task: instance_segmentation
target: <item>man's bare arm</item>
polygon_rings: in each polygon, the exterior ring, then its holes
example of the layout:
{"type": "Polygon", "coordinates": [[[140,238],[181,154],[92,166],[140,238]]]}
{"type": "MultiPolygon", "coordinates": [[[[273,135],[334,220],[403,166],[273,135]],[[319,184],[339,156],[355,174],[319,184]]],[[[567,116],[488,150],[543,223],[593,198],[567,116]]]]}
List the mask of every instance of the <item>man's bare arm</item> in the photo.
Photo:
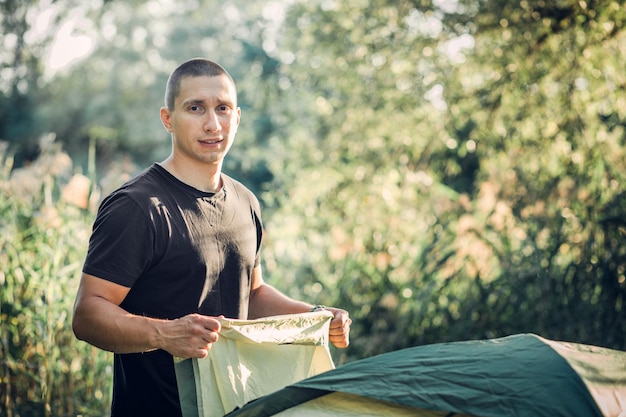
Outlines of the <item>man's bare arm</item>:
{"type": "MultiPolygon", "coordinates": [[[[257,266],[253,272],[249,305],[249,317],[250,319],[286,314],[296,314],[311,311],[313,305],[295,300],[287,296],[275,288],[264,282],[261,267],[257,266]]],[[[335,346],[339,348],[346,348],[349,344],[349,338],[350,326],[352,322],[347,311],[341,309],[330,307],[324,307],[333,313],[334,317],[330,324],[329,337],[330,342],[335,346]]]]}
{"type": "Polygon", "coordinates": [[[119,306],[129,292],[128,288],[88,274],[83,274],[75,302],[72,325],[76,337],[102,349],[118,353],[126,353],[145,352],[161,348],[178,357],[206,357],[212,343],[217,341],[220,325],[218,321],[211,317],[193,314],[174,320],[164,320],[130,314],[119,306]]]}

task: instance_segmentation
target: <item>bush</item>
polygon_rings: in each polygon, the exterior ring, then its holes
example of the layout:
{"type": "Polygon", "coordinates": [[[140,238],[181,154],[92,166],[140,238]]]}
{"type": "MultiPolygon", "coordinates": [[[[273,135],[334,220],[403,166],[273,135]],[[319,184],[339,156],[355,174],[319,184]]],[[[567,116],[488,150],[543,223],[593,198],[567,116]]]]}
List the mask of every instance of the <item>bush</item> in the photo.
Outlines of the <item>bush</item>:
{"type": "Polygon", "coordinates": [[[109,354],[76,340],[71,329],[72,305],[80,276],[90,231],[91,216],[84,197],[88,194],[86,177],[76,176],[61,189],[71,170],[71,162],[66,155],[52,147],[29,167],[14,171],[10,177],[11,159],[0,154],[3,170],[0,179],[0,283],[3,289],[0,295],[0,319],[2,359],[0,370],[0,416],[44,416],[104,415],[103,404],[110,404],[111,363],[109,354]],[[81,195],[86,203],[78,207],[81,195]]]}

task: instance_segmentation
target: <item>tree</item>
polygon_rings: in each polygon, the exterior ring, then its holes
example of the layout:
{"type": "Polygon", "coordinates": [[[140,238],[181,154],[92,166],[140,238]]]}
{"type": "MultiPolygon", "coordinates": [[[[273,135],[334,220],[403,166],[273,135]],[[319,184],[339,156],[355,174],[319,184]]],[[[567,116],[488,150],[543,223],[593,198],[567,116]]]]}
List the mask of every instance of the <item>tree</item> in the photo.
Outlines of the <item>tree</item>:
{"type": "Polygon", "coordinates": [[[5,140],[11,142],[21,141],[25,154],[31,154],[36,151],[37,136],[41,133],[37,128],[37,122],[36,113],[32,111],[38,101],[37,84],[41,76],[40,47],[46,44],[47,39],[40,40],[41,44],[29,45],[26,40],[29,33],[30,23],[28,19],[28,11],[32,9],[36,1],[21,1],[0,1],[0,21],[3,29],[0,35],[0,66],[0,140],[5,140]]]}
{"type": "Polygon", "coordinates": [[[379,2],[371,3],[310,2],[296,5],[291,11],[281,47],[292,54],[283,69],[301,103],[295,110],[308,116],[292,129],[294,152],[274,164],[283,174],[281,187],[288,191],[268,226],[273,257],[268,261],[270,273],[295,270],[291,291],[349,307],[356,317],[353,355],[361,356],[421,343],[496,336],[518,332],[536,332],[549,337],[624,348],[624,267],[623,224],[624,120],[624,78],[619,66],[623,52],[624,7],[615,2],[604,3],[487,1],[483,2],[379,2]]]}
{"type": "Polygon", "coordinates": [[[478,238],[492,249],[501,269],[493,282],[483,288],[482,301],[488,301],[488,294],[499,294],[473,311],[499,333],[523,329],[543,333],[552,337],[623,348],[625,323],[623,319],[625,250],[622,240],[624,223],[615,217],[616,211],[623,213],[624,205],[624,114],[618,110],[626,98],[626,79],[620,69],[623,52],[625,8],[616,2],[548,2],[534,5],[530,3],[492,2],[480,12],[481,22],[475,35],[476,45],[471,67],[465,67],[450,78],[446,99],[450,101],[449,126],[470,120],[473,127],[466,137],[476,143],[480,160],[489,162],[480,173],[481,189],[474,208],[476,219],[482,210],[481,225],[473,228],[478,238]]]}

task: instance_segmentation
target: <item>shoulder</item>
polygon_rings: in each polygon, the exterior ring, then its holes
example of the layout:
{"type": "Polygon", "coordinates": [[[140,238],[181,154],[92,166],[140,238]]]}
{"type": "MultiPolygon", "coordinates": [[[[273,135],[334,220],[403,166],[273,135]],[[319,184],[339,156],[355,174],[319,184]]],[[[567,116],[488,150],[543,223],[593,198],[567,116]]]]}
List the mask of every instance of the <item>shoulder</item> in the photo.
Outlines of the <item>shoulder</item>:
{"type": "Polygon", "coordinates": [[[141,199],[167,188],[167,182],[163,181],[161,169],[157,164],[153,164],[153,165],[136,175],[107,196],[104,201],[114,199],[112,200],[128,197],[132,199],[141,199]]]}
{"type": "Polygon", "coordinates": [[[146,203],[149,203],[150,197],[164,187],[158,185],[163,183],[157,179],[158,173],[153,165],[137,175],[106,196],[102,201],[99,208],[99,214],[120,211],[129,214],[133,212],[142,212],[142,207],[146,207],[146,203]]]}
{"type": "Polygon", "coordinates": [[[248,188],[240,182],[229,176],[225,174],[222,174],[225,189],[227,194],[234,193],[238,199],[246,201],[256,209],[260,209],[260,205],[258,200],[254,193],[248,188]]]}
{"type": "Polygon", "coordinates": [[[157,164],[153,164],[153,165],[141,172],[121,186],[117,191],[119,193],[125,193],[134,195],[138,195],[155,192],[155,190],[160,190],[168,187],[164,174],[164,169],[157,164]]]}

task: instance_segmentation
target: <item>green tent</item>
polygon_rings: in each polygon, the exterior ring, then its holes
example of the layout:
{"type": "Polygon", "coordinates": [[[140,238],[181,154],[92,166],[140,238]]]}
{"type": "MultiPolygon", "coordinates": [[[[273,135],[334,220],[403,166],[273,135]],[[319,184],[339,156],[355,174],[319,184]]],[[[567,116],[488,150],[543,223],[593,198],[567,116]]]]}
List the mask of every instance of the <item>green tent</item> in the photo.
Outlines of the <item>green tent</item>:
{"type": "Polygon", "coordinates": [[[626,352],[573,343],[555,342],[531,334],[522,334],[498,339],[435,344],[400,350],[356,361],[304,380],[253,401],[227,415],[228,417],[347,416],[469,416],[494,417],[511,416],[626,417],[626,352]]]}

